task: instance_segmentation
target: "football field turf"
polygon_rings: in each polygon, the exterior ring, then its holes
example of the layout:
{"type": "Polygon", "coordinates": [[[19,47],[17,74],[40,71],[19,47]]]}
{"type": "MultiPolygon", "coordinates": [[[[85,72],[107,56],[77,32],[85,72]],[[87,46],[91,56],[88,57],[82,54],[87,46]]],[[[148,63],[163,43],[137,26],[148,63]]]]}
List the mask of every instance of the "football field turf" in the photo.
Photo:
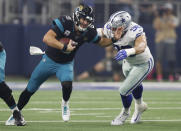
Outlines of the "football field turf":
{"type": "MultiPolygon", "coordinates": [[[[141,123],[134,125],[129,123],[131,115],[123,126],[111,126],[110,121],[116,117],[120,112],[122,106],[119,94],[117,90],[73,90],[70,102],[71,116],[71,120],[68,122],[63,122],[61,116],[61,91],[57,90],[39,90],[31,99],[27,106],[23,109],[23,114],[27,123],[27,125],[23,127],[9,126],[4,125],[5,120],[7,120],[11,113],[7,107],[1,99],[0,102],[0,131],[181,131],[181,90],[146,90],[143,95],[144,95],[144,101],[148,103],[149,109],[143,114],[141,123]]],[[[14,91],[13,93],[17,102],[20,91],[14,91]]],[[[132,115],[134,107],[134,102],[132,105],[131,114],[132,115]]]]}

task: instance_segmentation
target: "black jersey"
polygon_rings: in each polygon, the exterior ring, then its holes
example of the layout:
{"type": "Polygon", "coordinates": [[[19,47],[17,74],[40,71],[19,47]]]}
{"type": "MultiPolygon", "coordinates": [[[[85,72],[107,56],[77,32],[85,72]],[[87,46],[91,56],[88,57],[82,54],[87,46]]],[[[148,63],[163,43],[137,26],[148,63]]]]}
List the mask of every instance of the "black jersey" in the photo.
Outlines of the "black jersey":
{"type": "Polygon", "coordinates": [[[0,52],[3,51],[3,46],[1,42],[0,43],[0,52]]]}
{"type": "Polygon", "coordinates": [[[75,31],[74,23],[71,17],[69,16],[62,16],[58,18],[54,20],[53,19],[52,27],[51,29],[57,34],[57,38],[56,39],[58,40],[62,38],[69,38],[78,43],[78,44],[74,50],[72,52],[68,53],[62,52],[61,50],[48,46],[47,51],[46,49],[46,54],[53,60],[58,63],[64,63],[72,61],[74,57],[76,52],[81,45],[87,42],[90,43],[98,43],[100,39],[100,38],[97,33],[96,29],[93,27],[88,27],[86,31],[82,33],[78,34],[75,31]]]}

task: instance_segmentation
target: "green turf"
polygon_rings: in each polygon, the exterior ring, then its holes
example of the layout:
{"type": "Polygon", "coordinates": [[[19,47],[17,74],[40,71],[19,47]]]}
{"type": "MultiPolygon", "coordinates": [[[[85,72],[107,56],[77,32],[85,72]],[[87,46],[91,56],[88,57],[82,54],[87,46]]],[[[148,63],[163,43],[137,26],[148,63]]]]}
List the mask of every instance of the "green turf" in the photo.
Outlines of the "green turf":
{"type": "MultiPolygon", "coordinates": [[[[4,109],[8,109],[2,100],[0,100],[0,131],[63,131],[180,131],[181,129],[181,96],[180,98],[181,91],[144,91],[144,100],[149,104],[149,110],[144,113],[142,117],[143,121],[141,123],[134,125],[129,124],[130,117],[123,126],[111,126],[110,121],[117,115],[118,115],[122,106],[120,99],[119,93],[116,91],[73,91],[70,102],[71,112],[71,119],[69,123],[62,122],[60,106],[61,100],[61,91],[38,91],[31,99],[27,106],[26,106],[22,112],[27,122],[27,125],[23,127],[9,126],[5,126],[3,121],[7,120],[7,119],[11,114],[9,110],[1,110],[4,109]],[[53,109],[51,110],[41,110],[43,109],[53,109]]],[[[17,101],[20,91],[14,91],[14,95],[17,101]]],[[[132,104],[132,114],[134,107],[132,104]]]]}

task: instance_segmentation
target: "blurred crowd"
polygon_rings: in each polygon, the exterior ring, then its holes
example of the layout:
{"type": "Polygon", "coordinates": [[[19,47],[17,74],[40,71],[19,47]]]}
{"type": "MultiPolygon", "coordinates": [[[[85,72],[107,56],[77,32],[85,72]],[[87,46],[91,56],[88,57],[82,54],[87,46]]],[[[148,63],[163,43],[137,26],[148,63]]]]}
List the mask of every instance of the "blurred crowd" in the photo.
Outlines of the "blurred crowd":
{"type": "MultiPolygon", "coordinates": [[[[153,70],[152,74],[151,72],[147,79],[150,80],[156,79],[159,82],[164,80],[168,80],[171,82],[176,81],[180,79],[179,73],[177,72],[176,65],[176,48],[177,36],[176,29],[179,24],[179,20],[177,16],[175,14],[174,5],[171,3],[167,2],[167,3],[159,5],[147,3],[140,4],[139,6],[139,10],[138,14],[139,16],[137,20],[139,24],[152,24],[154,29],[155,29],[155,59],[156,63],[155,70],[153,70]]],[[[112,65],[111,73],[112,79],[110,80],[116,81],[120,81],[120,80],[123,76],[120,72],[121,68],[120,67],[121,63],[114,63],[114,53],[108,57],[107,57],[110,51],[110,49],[106,49],[105,52],[105,59],[104,59],[99,62],[91,69],[82,73],[78,76],[78,80],[82,80],[92,76],[94,78],[95,78],[94,74],[99,74],[99,72],[109,72],[106,67],[107,67],[105,60],[110,62],[109,65],[112,65]]],[[[114,10],[122,9],[127,11],[128,12],[133,16],[137,15],[136,14],[131,0],[127,1],[123,0],[119,0],[120,4],[116,5],[112,8],[111,12],[114,12],[114,10]]]]}
{"type": "MultiPolygon", "coordinates": [[[[0,0],[0,4],[1,10],[0,17],[5,18],[1,20],[0,19],[0,23],[16,23],[14,24],[21,23],[26,24],[31,23],[46,24],[48,23],[50,18],[55,17],[59,15],[72,15],[71,13],[75,6],[77,6],[82,0],[66,1],[68,0],[0,0]]],[[[161,10],[160,9],[165,2],[169,1],[174,2],[172,6],[173,6],[173,13],[180,16],[180,12],[179,9],[181,5],[181,1],[173,0],[119,0],[101,0],[97,1],[93,0],[83,0],[84,4],[85,3],[91,6],[95,9],[96,24],[101,24],[106,21],[111,14],[117,11],[122,10],[129,12],[132,16],[134,21],[135,21],[141,24],[152,24],[153,20],[154,20],[155,16],[157,16],[161,10]],[[105,14],[103,15],[102,16],[103,9],[105,14]]]]}
{"type": "MultiPolygon", "coordinates": [[[[150,75],[148,79],[156,79],[157,81],[161,81],[167,79],[170,81],[174,81],[180,79],[179,74],[176,68],[176,45],[178,34],[176,33],[176,29],[179,25],[180,13],[179,9],[181,8],[181,1],[177,0],[168,0],[163,2],[163,0],[126,0],[102,0],[98,1],[92,0],[84,0],[85,3],[92,6],[95,10],[95,23],[98,27],[103,25],[109,16],[113,13],[120,10],[124,10],[128,12],[132,15],[133,20],[141,25],[152,25],[155,31],[155,50],[155,59],[156,63],[155,70],[150,75]],[[103,16],[103,9],[105,12],[103,16]]],[[[71,1],[61,0],[0,0],[0,4],[2,8],[1,18],[6,18],[0,20],[0,23],[29,24],[37,23],[40,24],[48,24],[49,20],[59,15],[71,15],[72,9],[79,4],[80,0],[71,1]],[[14,17],[6,16],[5,8],[8,3],[10,7],[9,10],[9,14],[14,17]]],[[[119,74],[121,67],[117,68],[122,64],[115,64],[113,58],[114,53],[110,55],[110,49],[105,49],[105,58],[99,62],[93,67],[89,70],[84,72],[77,77],[78,80],[86,79],[93,76],[94,77],[101,72],[113,72],[111,73],[102,73],[105,75],[113,77],[111,79],[115,81],[119,81],[122,77],[121,73],[119,74]]]]}

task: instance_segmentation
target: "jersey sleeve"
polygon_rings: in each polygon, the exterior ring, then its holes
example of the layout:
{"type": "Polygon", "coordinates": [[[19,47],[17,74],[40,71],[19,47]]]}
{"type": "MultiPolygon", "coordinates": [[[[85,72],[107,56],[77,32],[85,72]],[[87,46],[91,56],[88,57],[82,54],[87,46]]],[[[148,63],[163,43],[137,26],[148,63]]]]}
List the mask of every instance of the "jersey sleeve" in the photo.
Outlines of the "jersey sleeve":
{"type": "Polygon", "coordinates": [[[103,31],[102,33],[103,29],[104,28],[97,28],[96,31],[97,29],[98,36],[102,37],[103,35],[103,31]]]}
{"type": "Polygon", "coordinates": [[[136,24],[132,26],[129,31],[129,37],[132,39],[130,40],[134,40],[140,36],[144,34],[145,34],[143,30],[143,27],[139,26],[141,25],[136,24]]]}
{"type": "Polygon", "coordinates": [[[104,25],[103,32],[104,36],[106,36],[108,38],[112,38],[113,36],[111,29],[111,26],[109,22],[108,22],[104,25]]]}
{"type": "Polygon", "coordinates": [[[99,43],[99,42],[101,38],[101,35],[100,37],[96,29],[95,28],[91,28],[90,30],[89,37],[89,43],[99,43]]]}
{"type": "Polygon", "coordinates": [[[59,37],[63,37],[64,35],[65,30],[69,28],[70,26],[68,25],[72,25],[72,21],[70,16],[61,16],[61,17],[54,19],[52,23],[52,28],[51,28],[59,37]]]}

